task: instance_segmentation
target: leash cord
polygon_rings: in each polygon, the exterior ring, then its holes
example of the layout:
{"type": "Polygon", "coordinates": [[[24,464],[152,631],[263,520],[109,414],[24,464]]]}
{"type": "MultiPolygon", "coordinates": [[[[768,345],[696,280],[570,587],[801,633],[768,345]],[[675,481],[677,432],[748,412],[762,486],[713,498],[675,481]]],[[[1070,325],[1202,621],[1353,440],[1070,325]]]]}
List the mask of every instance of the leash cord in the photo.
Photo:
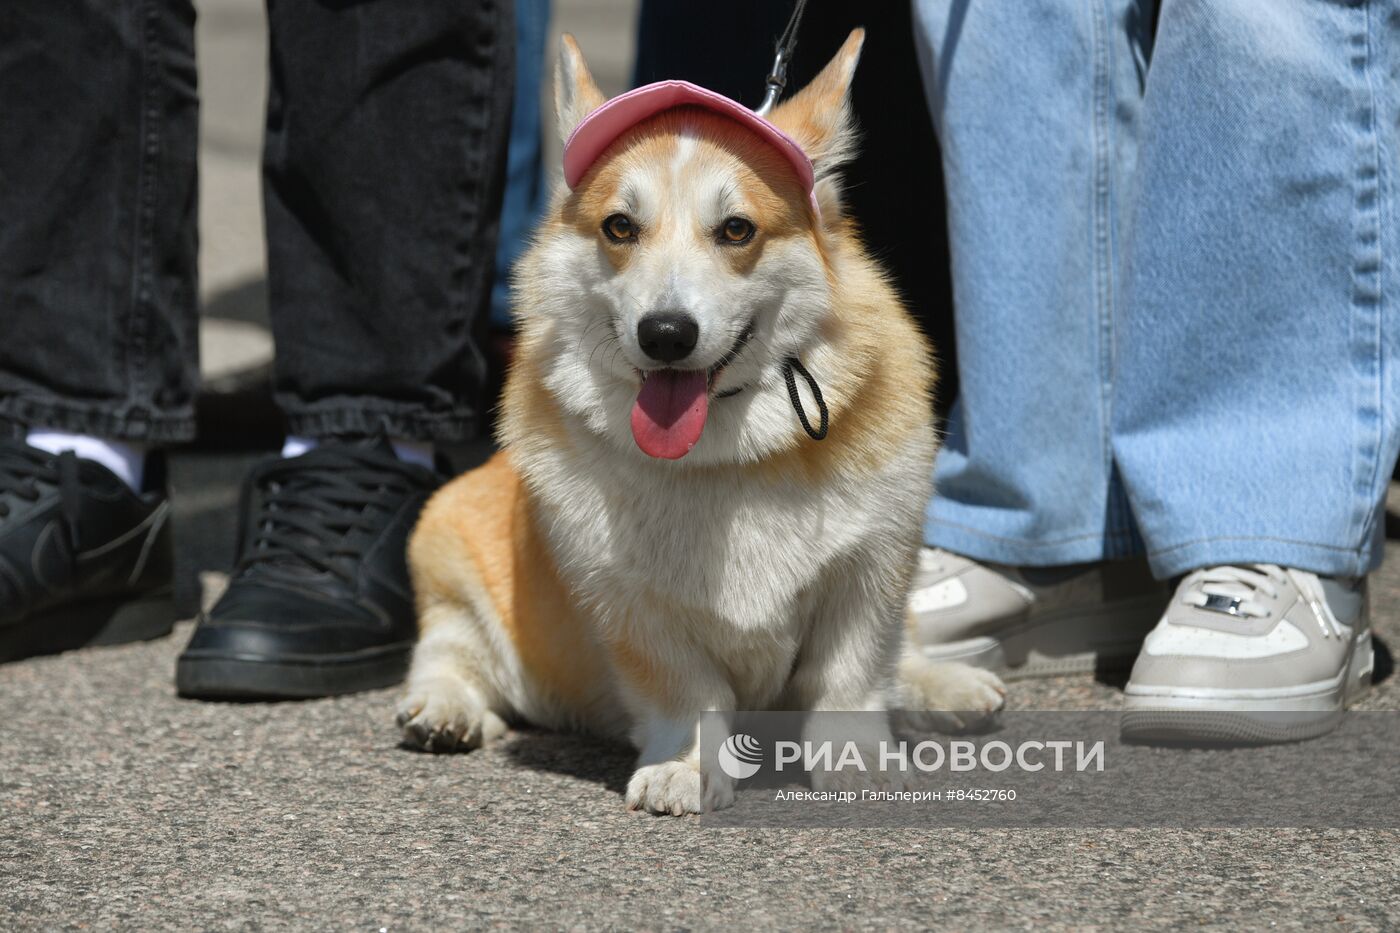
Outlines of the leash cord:
{"type": "MultiPolygon", "coordinates": [[[[796,356],[790,356],[784,362],[783,371],[791,403],[803,428],[812,439],[820,442],[827,436],[829,424],[829,411],[817,382],[796,356]],[[811,390],[820,414],[820,428],[814,429],[804,409],[793,371],[801,374],[811,390]]],[[[785,89],[787,81],[787,67],[794,53],[799,27],[809,0],[796,0],[792,13],[786,26],[775,44],[775,59],[766,80],[765,97],[756,112],[761,116],[771,111],[785,89]]]]}
{"type": "Polygon", "coordinates": [[[796,44],[798,29],[809,0],[797,0],[789,20],[775,45],[775,55],[772,66],[765,82],[765,94],[762,102],[756,111],[760,116],[766,115],[776,104],[786,87],[787,81],[787,67],[792,58],[796,44]]]}
{"type": "Polygon", "coordinates": [[[796,356],[791,356],[784,362],[783,370],[791,403],[806,433],[814,440],[821,441],[827,436],[829,421],[829,411],[817,382],[796,356]],[[794,375],[794,368],[804,378],[812,392],[820,414],[820,429],[814,429],[804,410],[794,375]]]}
{"type": "Polygon", "coordinates": [[[808,0],[797,0],[792,14],[787,25],[776,44],[776,50],[785,51],[790,59],[792,53],[795,48],[798,26],[805,12],[808,0]]]}

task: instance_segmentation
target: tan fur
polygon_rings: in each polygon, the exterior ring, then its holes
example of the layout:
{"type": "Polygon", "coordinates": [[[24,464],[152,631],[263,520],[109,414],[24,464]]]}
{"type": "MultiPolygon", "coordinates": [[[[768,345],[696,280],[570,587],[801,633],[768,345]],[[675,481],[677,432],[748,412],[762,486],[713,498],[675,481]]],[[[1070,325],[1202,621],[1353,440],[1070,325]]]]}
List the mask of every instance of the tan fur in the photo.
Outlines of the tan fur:
{"type": "Polygon", "coordinates": [[[829,375],[822,389],[830,412],[830,443],[812,443],[803,435],[794,435],[792,447],[762,464],[769,471],[803,470],[803,478],[816,483],[836,471],[857,473],[874,470],[883,464],[909,435],[929,429],[929,414],[936,375],[929,345],[901,305],[890,284],[864,254],[852,233],[842,247],[857,254],[841,264],[849,273],[839,281],[827,335],[833,352],[843,364],[829,375]]]}
{"type": "MultiPolygon", "coordinates": [[[[420,607],[460,601],[461,566],[469,563],[496,612],[496,618],[515,649],[526,675],[538,690],[552,696],[558,703],[580,708],[589,702],[607,677],[606,664],[576,611],[568,589],[557,574],[548,546],[537,529],[531,503],[507,452],[500,452],[484,465],[442,489],[425,510],[410,546],[415,589],[420,607]]],[[[424,611],[422,633],[431,631],[431,616],[424,611]]]]}
{"type": "MultiPolygon", "coordinates": [[[[846,96],[862,40],[857,31],[818,78],[771,117],[815,156],[819,218],[784,159],[738,124],[694,107],[663,112],[620,137],[571,191],[560,191],[517,275],[521,334],[501,405],[500,455],[445,487],[427,506],[409,548],[423,631],[399,717],[408,739],[433,748],[471,747],[498,733],[503,719],[630,737],[642,753],[627,803],[655,812],[691,812],[729,802],[733,788],[699,770],[693,722],[703,711],[748,708],[883,709],[887,697],[936,708],[950,697],[990,712],[1002,703],[996,678],[952,666],[936,668],[904,649],[904,599],[913,570],[935,443],[930,411],[934,377],[930,349],[843,213],[833,170],[851,151],[846,96]],[[679,462],[652,460],[636,449],[625,424],[640,382],[630,322],[650,303],[692,301],[718,349],[729,346],[750,314],[756,335],[715,380],[715,391],[734,382],[741,394],[712,400],[710,421],[694,450],[679,462]],[[820,383],[831,414],[829,436],[819,443],[803,433],[789,405],[780,367],[787,353],[798,354],[820,383]],[[737,248],[715,243],[711,202],[734,204],[757,228],[753,241],[737,248]],[[620,211],[635,219],[637,239],[617,244],[599,233],[605,218],[620,211]],[[651,296],[642,292],[684,279],[692,284],[651,296]]],[[[562,135],[602,101],[574,43],[565,39],[556,98],[562,135]]]]}

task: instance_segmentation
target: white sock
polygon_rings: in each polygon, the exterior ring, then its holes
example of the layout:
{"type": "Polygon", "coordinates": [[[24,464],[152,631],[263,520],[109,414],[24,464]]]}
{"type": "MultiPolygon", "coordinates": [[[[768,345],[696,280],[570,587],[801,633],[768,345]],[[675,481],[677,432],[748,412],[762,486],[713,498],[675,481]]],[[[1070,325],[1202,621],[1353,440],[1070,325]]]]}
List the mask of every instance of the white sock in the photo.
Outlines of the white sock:
{"type": "Polygon", "coordinates": [[[318,440],[314,438],[288,435],[285,440],[281,453],[283,459],[296,457],[308,452],[318,446],[318,440]]]}
{"type": "MultiPolygon", "coordinates": [[[[434,446],[428,442],[423,442],[393,439],[390,443],[397,457],[402,461],[432,469],[434,465],[434,446]]],[[[288,436],[285,440],[281,455],[284,458],[296,457],[315,449],[319,444],[319,439],[301,436],[288,436]]]]}
{"type": "Polygon", "coordinates": [[[145,447],[139,444],[47,429],[34,429],[28,433],[26,441],[29,445],[54,454],[71,451],[78,457],[99,463],[121,478],[133,491],[140,492],[143,484],[145,457],[145,447]]]}

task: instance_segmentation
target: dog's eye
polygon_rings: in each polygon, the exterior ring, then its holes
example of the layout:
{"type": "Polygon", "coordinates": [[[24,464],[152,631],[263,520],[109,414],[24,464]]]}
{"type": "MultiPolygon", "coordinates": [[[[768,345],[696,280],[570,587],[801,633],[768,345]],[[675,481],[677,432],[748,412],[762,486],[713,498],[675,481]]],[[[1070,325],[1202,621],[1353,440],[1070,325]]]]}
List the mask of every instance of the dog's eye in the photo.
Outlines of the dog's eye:
{"type": "Polygon", "coordinates": [[[609,216],[604,220],[602,228],[606,236],[613,242],[622,242],[635,239],[637,232],[637,228],[630,218],[624,214],[618,213],[609,216]]]}
{"type": "Polygon", "coordinates": [[[738,217],[732,217],[725,220],[721,226],[720,231],[723,241],[737,244],[746,242],[751,239],[756,230],[755,225],[746,219],[738,217]]]}

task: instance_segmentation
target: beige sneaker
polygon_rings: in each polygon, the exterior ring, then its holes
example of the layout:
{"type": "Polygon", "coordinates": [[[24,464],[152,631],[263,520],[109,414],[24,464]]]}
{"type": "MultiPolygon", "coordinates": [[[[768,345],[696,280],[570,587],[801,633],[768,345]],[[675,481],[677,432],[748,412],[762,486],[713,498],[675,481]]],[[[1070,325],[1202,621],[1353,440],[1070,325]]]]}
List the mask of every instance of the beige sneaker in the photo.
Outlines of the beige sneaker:
{"type": "Polygon", "coordinates": [[[1126,688],[1122,731],[1126,738],[1142,740],[1252,742],[1294,741],[1323,734],[1336,726],[1345,707],[1370,686],[1373,663],[1366,580],[1341,580],[1274,565],[1216,566],[1191,573],[1182,580],[1162,619],[1146,640],[1126,688]]]}
{"type": "Polygon", "coordinates": [[[1159,618],[1171,592],[1169,586],[1153,579],[1144,561],[1116,561],[1048,568],[1014,567],[978,562],[942,549],[923,549],[909,604],[915,638],[930,659],[963,662],[994,670],[1008,679],[1129,668],[1145,636],[1159,618]]]}

